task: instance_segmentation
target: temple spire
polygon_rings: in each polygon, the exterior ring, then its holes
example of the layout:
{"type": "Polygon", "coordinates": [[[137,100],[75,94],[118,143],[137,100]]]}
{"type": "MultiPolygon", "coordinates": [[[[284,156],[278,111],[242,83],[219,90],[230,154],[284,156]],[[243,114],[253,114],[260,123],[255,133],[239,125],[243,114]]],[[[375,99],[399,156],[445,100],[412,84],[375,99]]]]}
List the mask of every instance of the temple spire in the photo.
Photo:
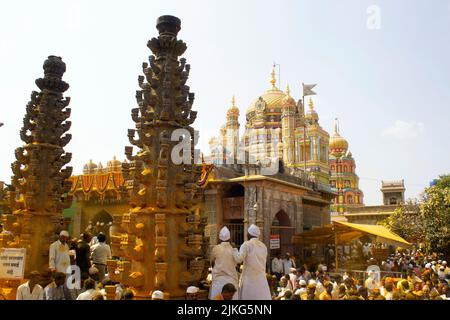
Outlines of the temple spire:
{"type": "Polygon", "coordinates": [[[309,102],[308,106],[309,104],[309,109],[312,111],[314,108],[314,104],[312,98],[309,98],[309,102]]]}
{"type": "Polygon", "coordinates": [[[338,118],[335,118],[334,125],[334,134],[339,135],[338,120],[338,118]]]}
{"type": "Polygon", "coordinates": [[[272,89],[276,89],[276,85],[275,70],[275,64],[272,69],[271,75],[271,79],[270,82],[272,86],[272,89]]]}

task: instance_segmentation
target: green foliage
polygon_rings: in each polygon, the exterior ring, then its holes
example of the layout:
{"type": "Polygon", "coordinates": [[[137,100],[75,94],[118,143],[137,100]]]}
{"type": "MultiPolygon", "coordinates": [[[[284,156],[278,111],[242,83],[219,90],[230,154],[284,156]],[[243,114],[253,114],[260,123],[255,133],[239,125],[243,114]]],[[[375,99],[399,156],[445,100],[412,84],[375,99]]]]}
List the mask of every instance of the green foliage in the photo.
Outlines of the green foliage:
{"type": "Polygon", "coordinates": [[[431,251],[445,253],[447,256],[450,252],[450,175],[442,175],[437,180],[434,186],[425,189],[419,204],[415,204],[410,201],[396,209],[392,215],[380,223],[404,238],[409,241],[425,243],[426,247],[431,251]]]}
{"type": "Polygon", "coordinates": [[[440,174],[439,179],[436,180],[436,187],[440,188],[441,189],[450,188],[450,174],[445,174],[447,175],[441,175],[440,174]]]}
{"type": "Polygon", "coordinates": [[[424,222],[426,235],[426,242],[430,249],[437,252],[450,253],[450,186],[442,188],[437,185],[425,190],[423,200],[420,205],[420,210],[422,214],[424,222]]]}
{"type": "Polygon", "coordinates": [[[424,235],[425,227],[420,210],[419,205],[409,200],[407,203],[400,206],[394,211],[394,213],[380,223],[382,225],[388,228],[393,232],[397,234],[406,240],[410,242],[423,242],[425,239],[425,233],[424,235]]]}

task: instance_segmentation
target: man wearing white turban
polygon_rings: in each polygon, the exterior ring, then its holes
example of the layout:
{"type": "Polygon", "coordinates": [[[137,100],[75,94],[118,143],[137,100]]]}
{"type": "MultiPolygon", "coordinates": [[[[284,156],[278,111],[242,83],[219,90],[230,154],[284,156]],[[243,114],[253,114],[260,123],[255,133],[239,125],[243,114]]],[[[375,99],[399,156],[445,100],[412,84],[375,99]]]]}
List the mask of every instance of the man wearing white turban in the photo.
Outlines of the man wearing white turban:
{"type": "Polygon", "coordinates": [[[256,225],[252,224],[248,230],[248,236],[249,240],[243,243],[239,251],[239,255],[243,262],[243,269],[239,285],[239,300],[271,300],[271,295],[270,290],[266,276],[266,270],[267,248],[264,243],[259,240],[260,230],[256,225]]]}
{"type": "MultiPolygon", "coordinates": [[[[230,232],[227,227],[223,227],[220,231],[219,236],[221,243],[213,247],[210,259],[213,266],[212,271],[212,283],[209,295],[209,299],[213,299],[220,294],[221,294],[223,286],[228,283],[232,283],[236,287],[238,287],[238,277],[236,269],[236,265],[241,262],[237,249],[232,247],[230,243],[230,232]]],[[[236,300],[238,296],[235,294],[232,299],[236,300]]]]}
{"type": "Polygon", "coordinates": [[[69,237],[69,233],[64,230],[59,233],[59,239],[50,245],[49,250],[49,269],[54,272],[68,273],[67,268],[71,265],[69,251],[69,247],[67,243],[69,237]]]}

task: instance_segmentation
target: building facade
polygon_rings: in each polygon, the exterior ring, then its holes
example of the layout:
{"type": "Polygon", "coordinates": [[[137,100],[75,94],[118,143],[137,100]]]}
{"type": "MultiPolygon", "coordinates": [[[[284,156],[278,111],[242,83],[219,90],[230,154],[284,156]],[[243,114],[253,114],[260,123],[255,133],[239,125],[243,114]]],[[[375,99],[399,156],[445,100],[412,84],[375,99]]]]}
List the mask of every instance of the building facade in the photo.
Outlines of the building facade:
{"type": "Polygon", "coordinates": [[[382,181],[382,185],[380,190],[382,193],[383,204],[376,206],[356,206],[349,208],[347,212],[344,215],[348,222],[364,224],[377,224],[391,215],[399,206],[405,202],[404,195],[405,190],[404,179],[399,181],[382,181]]]}

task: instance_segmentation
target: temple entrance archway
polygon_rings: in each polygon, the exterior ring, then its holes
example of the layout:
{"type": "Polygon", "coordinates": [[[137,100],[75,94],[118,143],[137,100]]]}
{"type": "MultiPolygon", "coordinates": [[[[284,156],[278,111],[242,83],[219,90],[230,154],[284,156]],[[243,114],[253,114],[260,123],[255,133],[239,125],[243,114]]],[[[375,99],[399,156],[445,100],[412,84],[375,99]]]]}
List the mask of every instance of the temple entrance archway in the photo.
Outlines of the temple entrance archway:
{"type": "Polygon", "coordinates": [[[113,218],[112,215],[107,212],[106,210],[102,210],[99,212],[94,216],[90,222],[91,222],[92,230],[91,228],[92,235],[95,235],[102,231],[106,236],[107,242],[108,244],[110,239],[109,230],[113,222],[113,218]]]}
{"type": "Polygon", "coordinates": [[[286,212],[282,210],[279,210],[272,221],[271,230],[271,240],[273,247],[271,250],[271,255],[272,257],[278,254],[284,255],[286,252],[293,253],[292,237],[294,234],[294,229],[296,228],[291,225],[291,220],[286,212]],[[277,241],[276,238],[279,238],[279,246],[276,245],[277,241]]]}

